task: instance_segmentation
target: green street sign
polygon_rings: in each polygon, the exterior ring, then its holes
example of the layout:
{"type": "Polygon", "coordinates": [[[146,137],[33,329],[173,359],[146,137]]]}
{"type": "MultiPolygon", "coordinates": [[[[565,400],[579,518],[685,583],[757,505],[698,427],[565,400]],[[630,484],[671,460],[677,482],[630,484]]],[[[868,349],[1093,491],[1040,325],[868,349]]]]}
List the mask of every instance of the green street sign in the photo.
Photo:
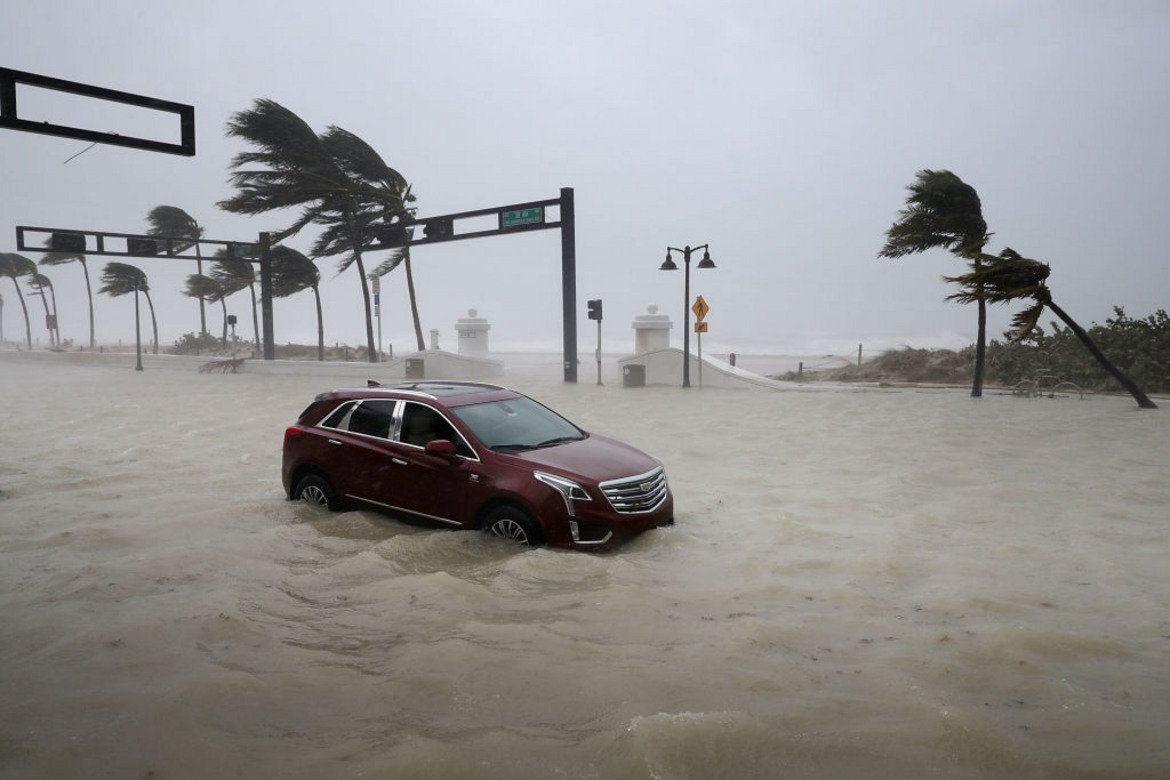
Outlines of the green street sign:
{"type": "Polygon", "coordinates": [[[544,221],[544,211],[543,207],[536,207],[502,212],[501,217],[501,226],[505,228],[533,224],[542,224],[544,221]]]}

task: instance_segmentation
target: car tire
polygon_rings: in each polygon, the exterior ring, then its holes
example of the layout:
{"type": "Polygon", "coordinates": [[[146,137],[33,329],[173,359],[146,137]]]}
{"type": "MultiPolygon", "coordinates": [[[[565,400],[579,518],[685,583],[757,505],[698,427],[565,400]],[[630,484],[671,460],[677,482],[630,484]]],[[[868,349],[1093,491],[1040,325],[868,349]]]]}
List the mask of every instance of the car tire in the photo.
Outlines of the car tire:
{"type": "Polygon", "coordinates": [[[539,527],[535,521],[523,510],[517,507],[509,505],[503,505],[496,508],[487,515],[482,526],[485,533],[500,538],[527,546],[538,546],[543,542],[539,527]]]}
{"type": "Polygon", "coordinates": [[[294,492],[294,498],[332,511],[339,511],[342,507],[341,500],[327,479],[319,474],[311,474],[302,478],[298,483],[294,492]]]}

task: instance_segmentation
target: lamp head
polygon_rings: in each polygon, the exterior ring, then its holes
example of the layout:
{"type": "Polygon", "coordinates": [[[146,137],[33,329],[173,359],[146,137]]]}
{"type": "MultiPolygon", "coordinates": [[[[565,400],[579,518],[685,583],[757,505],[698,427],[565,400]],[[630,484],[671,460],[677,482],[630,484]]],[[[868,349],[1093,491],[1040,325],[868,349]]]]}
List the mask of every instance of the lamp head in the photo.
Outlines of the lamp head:
{"type": "Polygon", "coordinates": [[[669,250],[668,250],[664,261],[659,270],[669,271],[672,270],[678,270],[678,266],[674,263],[669,250]]]}
{"type": "Polygon", "coordinates": [[[700,269],[707,269],[716,267],[709,255],[709,251],[705,249],[703,257],[696,267],[700,269]]]}

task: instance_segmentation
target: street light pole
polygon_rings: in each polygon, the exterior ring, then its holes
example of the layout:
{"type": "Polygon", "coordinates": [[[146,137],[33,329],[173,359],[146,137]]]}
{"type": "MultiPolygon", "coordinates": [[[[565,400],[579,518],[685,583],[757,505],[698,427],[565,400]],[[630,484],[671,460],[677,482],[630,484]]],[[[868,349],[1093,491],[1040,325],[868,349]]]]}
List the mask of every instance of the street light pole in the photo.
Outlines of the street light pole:
{"type": "Polygon", "coordinates": [[[700,249],[704,250],[703,256],[696,267],[702,269],[716,268],[709,255],[708,244],[703,244],[695,247],[687,246],[681,249],[668,246],[665,260],[659,270],[679,270],[671,257],[671,252],[678,252],[682,254],[684,259],[684,319],[683,376],[682,385],[685,389],[690,387],[689,370],[690,296],[690,288],[689,275],[691,254],[700,249]]]}

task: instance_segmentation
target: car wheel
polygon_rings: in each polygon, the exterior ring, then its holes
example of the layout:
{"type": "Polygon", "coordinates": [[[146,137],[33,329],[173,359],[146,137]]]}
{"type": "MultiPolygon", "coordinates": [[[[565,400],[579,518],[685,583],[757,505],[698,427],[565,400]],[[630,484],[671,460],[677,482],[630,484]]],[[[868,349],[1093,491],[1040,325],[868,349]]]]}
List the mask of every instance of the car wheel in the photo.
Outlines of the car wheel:
{"type": "Polygon", "coordinates": [[[539,528],[533,519],[524,511],[514,506],[501,506],[489,513],[485,519],[483,526],[484,531],[488,534],[527,546],[538,546],[541,542],[541,536],[539,528]]]}
{"type": "Polygon", "coordinates": [[[317,474],[310,474],[300,480],[294,492],[294,497],[308,503],[334,511],[341,509],[341,501],[327,479],[317,474]]]}

